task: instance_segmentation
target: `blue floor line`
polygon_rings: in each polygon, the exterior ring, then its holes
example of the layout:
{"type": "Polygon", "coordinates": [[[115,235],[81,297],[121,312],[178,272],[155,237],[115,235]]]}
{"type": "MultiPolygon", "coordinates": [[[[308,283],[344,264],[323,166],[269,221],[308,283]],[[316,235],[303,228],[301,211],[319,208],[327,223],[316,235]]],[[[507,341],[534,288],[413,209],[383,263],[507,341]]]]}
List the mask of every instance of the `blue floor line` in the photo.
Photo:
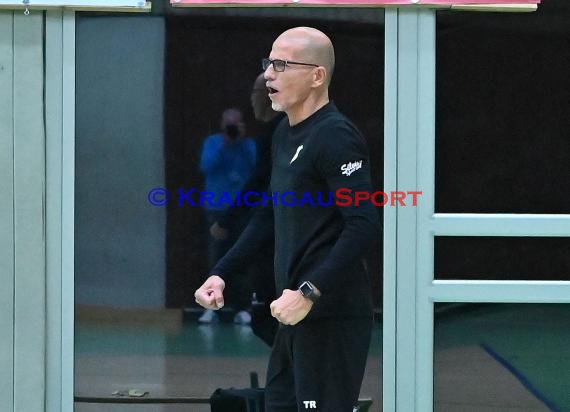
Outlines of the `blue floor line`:
{"type": "Polygon", "coordinates": [[[562,409],[558,407],[555,403],[550,400],[537,389],[524,375],[505,359],[496,352],[488,345],[483,343],[479,345],[494,359],[514,375],[517,380],[530,392],[538,399],[543,403],[553,412],[562,412],[562,409]]]}

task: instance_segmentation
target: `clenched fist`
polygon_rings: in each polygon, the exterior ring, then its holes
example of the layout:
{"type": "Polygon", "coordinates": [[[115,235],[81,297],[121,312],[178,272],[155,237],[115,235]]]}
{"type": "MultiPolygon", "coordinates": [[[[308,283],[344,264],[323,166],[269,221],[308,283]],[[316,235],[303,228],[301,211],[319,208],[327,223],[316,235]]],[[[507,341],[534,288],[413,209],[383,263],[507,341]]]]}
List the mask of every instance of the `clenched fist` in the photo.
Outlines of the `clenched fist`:
{"type": "Polygon", "coordinates": [[[201,287],[197,289],[194,296],[197,303],[207,309],[211,309],[216,310],[221,309],[224,305],[223,291],[225,287],[225,283],[223,279],[216,275],[211,275],[204,283],[201,287]]]}
{"type": "Polygon", "coordinates": [[[287,325],[295,325],[305,318],[310,311],[314,303],[309,299],[304,297],[299,290],[295,290],[285,289],[281,297],[272,302],[270,306],[272,315],[274,317],[281,323],[287,325]]]}

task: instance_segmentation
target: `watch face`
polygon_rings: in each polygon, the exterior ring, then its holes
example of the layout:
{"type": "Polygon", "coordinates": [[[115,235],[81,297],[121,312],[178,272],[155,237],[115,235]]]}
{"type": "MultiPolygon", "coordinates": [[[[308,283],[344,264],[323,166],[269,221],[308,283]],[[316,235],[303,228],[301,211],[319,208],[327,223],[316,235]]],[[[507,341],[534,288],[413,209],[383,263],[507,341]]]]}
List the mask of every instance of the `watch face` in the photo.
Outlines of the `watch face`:
{"type": "Polygon", "coordinates": [[[313,290],[311,286],[308,282],[303,282],[300,287],[300,290],[303,296],[308,297],[312,295],[313,290]]]}
{"type": "Polygon", "coordinates": [[[310,282],[306,281],[300,285],[299,289],[302,295],[307,298],[313,301],[314,302],[318,297],[314,292],[314,288],[312,284],[310,282]]]}

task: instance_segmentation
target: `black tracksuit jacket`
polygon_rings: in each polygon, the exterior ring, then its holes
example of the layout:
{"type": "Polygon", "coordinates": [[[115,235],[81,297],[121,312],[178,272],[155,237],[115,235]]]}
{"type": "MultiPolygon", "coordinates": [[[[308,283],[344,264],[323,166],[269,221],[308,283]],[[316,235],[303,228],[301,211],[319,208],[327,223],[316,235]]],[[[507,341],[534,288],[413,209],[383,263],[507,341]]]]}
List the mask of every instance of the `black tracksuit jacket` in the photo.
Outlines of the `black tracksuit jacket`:
{"type": "Polygon", "coordinates": [[[275,275],[277,297],[285,288],[296,289],[304,281],[309,280],[321,291],[322,296],[313,307],[307,318],[338,317],[369,317],[372,312],[372,301],[369,277],[363,259],[370,246],[379,234],[379,213],[370,201],[362,201],[356,206],[355,191],[372,193],[368,152],[365,140],[353,124],[331,102],[297,125],[289,126],[288,119],[284,118],[275,131],[272,141],[272,173],[270,186],[265,197],[258,196],[258,200],[263,203],[237,242],[210,272],[224,278],[246,267],[272,237],[275,241],[275,253],[274,268],[267,268],[268,276],[275,275]],[[336,193],[340,188],[343,196],[338,205],[336,193]]]}

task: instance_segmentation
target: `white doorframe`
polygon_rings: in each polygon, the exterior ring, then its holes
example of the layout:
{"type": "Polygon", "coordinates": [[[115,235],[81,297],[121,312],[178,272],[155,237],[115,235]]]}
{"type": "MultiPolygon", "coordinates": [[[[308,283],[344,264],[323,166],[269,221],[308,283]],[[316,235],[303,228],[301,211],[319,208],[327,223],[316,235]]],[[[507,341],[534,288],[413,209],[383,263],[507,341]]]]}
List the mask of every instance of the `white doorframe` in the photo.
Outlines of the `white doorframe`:
{"type": "Polygon", "coordinates": [[[74,200],[75,148],[75,12],[71,11],[52,10],[46,12],[46,184],[47,291],[47,315],[46,412],[73,412],[74,378],[74,200]]]}
{"type": "MultiPolygon", "coordinates": [[[[48,251],[48,274],[51,297],[47,320],[51,326],[48,330],[48,368],[49,384],[47,390],[47,412],[73,412],[74,380],[74,224],[75,126],[75,11],[46,11],[46,60],[51,66],[46,79],[46,101],[50,108],[48,116],[48,133],[54,133],[51,140],[48,135],[47,159],[49,163],[47,189],[53,196],[48,197],[49,220],[48,238],[51,245],[48,251]],[[56,140],[58,135],[63,137],[61,141],[56,140]]],[[[397,21],[398,13],[396,9],[386,9],[386,84],[390,89],[390,95],[386,89],[385,118],[391,117],[392,122],[385,121],[385,140],[385,147],[392,147],[391,151],[386,151],[389,160],[384,162],[386,183],[394,175],[396,160],[395,142],[396,110],[393,100],[397,95],[396,83],[391,80],[393,76],[397,76],[397,21]]],[[[396,370],[395,346],[396,320],[395,315],[396,277],[385,277],[384,283],[383,336],[383,402],[385,411],[395,410],[396,370]]],[[[396,208],[387,208],[384,212],[384,273],[395,273],[396,255],[396,208]]],[[[395,178],[391,186],[396,187],[395,178]]]]}
{"type": "Polygon", "coordinates": [[[2,71],[0,78],[0,194],[0,267],[0,328],[2,335],[0,342],[0,370],[3,371],[0,381],[0,410],[12,411],[14,402],[14,302],[15,280],[15,249],[14,172],[14,123],[13,119],[14,103],[14,67],[13,60],[14,28],[13,13],[0,12],[0,39],[5,40],[0,42],[0,64],[2,71]]]}
{"type": "Polygon", "coordinates": [[[433,411],[434,304],[439,302],[492,303],[570,303],[570,281],[500,281],[434,280],[434,236],[495,236],[518,237],[524,236],[543,237],[549,236],[570,237],[570,215],[435,213],[435,140],[436,10],[400,9],[386,12],[386,49],[385,174],[386,190],[422,190],[418,207],[396,207],[396,221],[392,210],[385,210],[384,256],[385,263],[384,270],[385,284],[396,288],[396,298],[385,287],[385,322],[391,322],[395,315],[396,325],[385,324],[385,331],[395,331],[395,338],[390,335],[384,337],[384,363],[387,370],[384,376],[385,410],[428,412],[433,411]],[[389,398],[395,381],[395,407],[389,398]],[[397,68],[392,62],[397,55],[397,68]],[[395,367],[390,361],[395,354],[395,367]],[[397,51],[394,45],[394,37],[397,43],[397,51]],[[396,242],[396,251],[391,244],[396,242]]]}
{"type": "MultiPolygon", "coordinates": [[[[383,320],[382,385],[383,411],[396,411],[396,388],[397,384],[396,365],[396,315],[397,265],[396,253],[397,233],[397,209],[393,207],[384,207],[383,214],[383,320]]],[[[384,191],[396,190],[397,184],[396,168],[397,164],[397,151],[398,113],[397,109],[398,95],[398,9],[385,9],[385,61],[384,74],[385,78],[384,101],[384,191]]]]}
{"type": "MultiPolygon", "coordinates": [[[[425,177],[418,173],[418,165],[425,161],[430,155],[425,146],[433,141],[435,100],[435,11],[430,9],[397,9],[386,11],[386,77],[384,173],[385,191],[422,191],[417,208],[406,202],[407,206],[386,207],[384,225],[384,334],[384,411],[424,411],[432,381],[426,381],[418,366],[417,352],[421,344],[429,348],[430,341],[424,343],[420,341],[433,322],[431,313],[418,299],[423,284],[417,275],[419,266],[427,263],[422,260],[431,255],[418,253],[421,247],[419,228],[422,218],[431,214],[433,209],[433,200],[425,189],[425,177]],[[418,333],[419,321],[423,323],[422,333],[418,333]],[[422,393],[416,390],[423,385],[427,385],[422,393]]],[[[429,239],[424,235],[424,242],[429,239]]]]}
{"type": "MultiPolygon", "coordinates": [[[[434,236],[568,236],[570,232],[570,215],[434,214],[435,159],[435,35],[436,11],[428,9],[389,9],[385,13],[385,97],[384,178],[385,190],[422,190],[418,206],[386,207],[384,211],[383,405],[385,411],[433,411],[433,354],[434,302],[515,302],[570,303],[570,282],[435,281],[433,270],[434,236]]],[[[48,11],[46,21],[46,101],[48,105],[47,124],[47,269],[48,273],[47,408],[49,412],[73,412],[74,290],[74,230],[75,12],[48,11]]]]}

